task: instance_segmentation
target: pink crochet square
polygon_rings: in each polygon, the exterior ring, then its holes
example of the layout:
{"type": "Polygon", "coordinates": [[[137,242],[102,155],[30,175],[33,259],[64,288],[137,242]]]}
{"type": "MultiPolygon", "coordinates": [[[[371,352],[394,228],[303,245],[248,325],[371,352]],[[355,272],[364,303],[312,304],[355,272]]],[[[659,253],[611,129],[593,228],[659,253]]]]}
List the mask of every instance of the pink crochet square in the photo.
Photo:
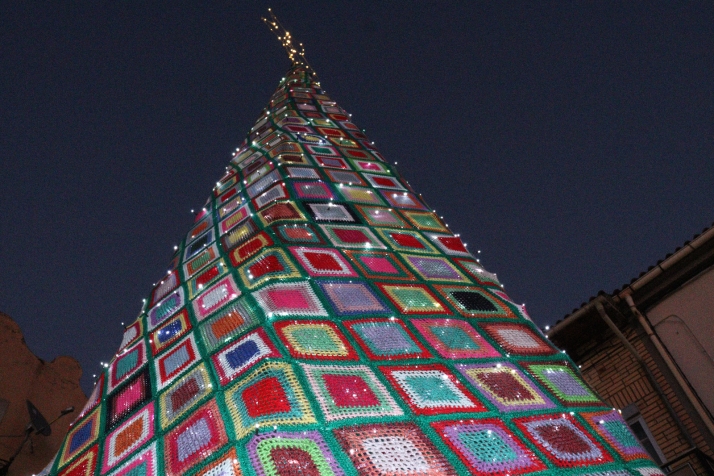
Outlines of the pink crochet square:
{"type": "Polygon", "coordinates": [[[276,308],[307,309],[312,309],[312,303],[300,289],[277,289],[268,291],[267,296],[276,308]]]}
{"type": "Polygon", "coordinates": [[[381,273],[392,273],[396,274],[399,272],[394,266],[387,258],[381,257],[376,257],[364,256],[360,258],[364,265],[368,267],[371,271],[381,273]]]}
{"type": "Polygon", "coordinates": [[[124,412],[133,407],[136,402],[142,399],[144,393],[143,390],[143,383],[141,379],[137,379],[123,390],[117,398],[115,406],[115,411],[119,413],[124,412]]]}

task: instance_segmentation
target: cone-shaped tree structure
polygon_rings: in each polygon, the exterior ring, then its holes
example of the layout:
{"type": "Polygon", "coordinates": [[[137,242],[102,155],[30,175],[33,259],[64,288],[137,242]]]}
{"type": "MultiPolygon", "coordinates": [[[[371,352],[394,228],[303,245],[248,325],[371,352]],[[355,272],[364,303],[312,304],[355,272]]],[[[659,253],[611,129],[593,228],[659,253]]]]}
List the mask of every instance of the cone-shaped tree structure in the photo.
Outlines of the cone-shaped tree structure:
{"type": "Polygon", "coordinates": [[[576,367],[545,338],[461,242],[389,164],[343,110],[322,92],[309,66],[297,60],[231,161],[176,253],[171,270],[151,292],[139,318],[126,329],[120,348],[97,382],[89,401],[72,427],[49,472],[55,475],[176,475],[316,475],[565,474],[629,475],[659,474],[617,412],[605,405],[582,380],[576,367]]]}

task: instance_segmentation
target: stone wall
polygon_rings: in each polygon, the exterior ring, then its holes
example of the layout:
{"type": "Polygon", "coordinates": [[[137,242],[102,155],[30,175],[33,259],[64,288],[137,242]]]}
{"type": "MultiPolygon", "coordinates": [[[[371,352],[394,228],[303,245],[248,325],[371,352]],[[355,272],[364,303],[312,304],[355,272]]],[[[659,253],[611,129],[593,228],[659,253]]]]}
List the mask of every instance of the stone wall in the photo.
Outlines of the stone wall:
{"type": "MultiPolygon", "coordinates": [[[[0,421],[0,435],[22,434],[29,420],[25,401],[29,399],[50,422],[64,409],[74,405],[75,412],[60,419],[52,425],[52,434],[48,437],[38,435],[32,437],[32,445],[28,442],[10,468],[9,476],[22,476],[34,474],[42,470],[58,450],[70,424],[83,407],[86,397],[80,387],[81,368],[78,362],[71,357],[61,356],[48,363],[35,356],[26,345],[19,325],[8,316],[0,312],[0,401],[4,400],[8,403],[6,412],[0,421]]],[[[7,460],[21,444],[22,438],[0,437],[0,459],[7,460]]]]}

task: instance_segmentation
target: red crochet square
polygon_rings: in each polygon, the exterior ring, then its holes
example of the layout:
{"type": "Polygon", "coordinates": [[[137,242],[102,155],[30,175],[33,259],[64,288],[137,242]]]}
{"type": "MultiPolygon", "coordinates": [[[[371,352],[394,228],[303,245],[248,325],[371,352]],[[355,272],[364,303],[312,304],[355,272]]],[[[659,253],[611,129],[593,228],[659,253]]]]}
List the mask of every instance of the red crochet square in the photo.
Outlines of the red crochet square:
{"type": "Polygon", "coordinates": [[[269,377],[255,383],[244,390],[242,394],[242,398],[248,413],[251,418],[255,418],[266,415],[289,412],[291,408],[286,394],[279,380],[275,377],[269,377]]]}
{"type": "Polygon", "coordinates": [[[370,387],[368,383],[358,375],[345,375],[323,374],[323,380],[327,390],[335,403],[339,407],[352,407],[375,406],[379,404],[379,400],[370,387]]]}
{"type": "Polygon", "coordinates": [[[332,231],[342,242],[353,244],[370,243],[370,239],[361,231],[353,229],[343,229],[337,228],[332,231]]]}

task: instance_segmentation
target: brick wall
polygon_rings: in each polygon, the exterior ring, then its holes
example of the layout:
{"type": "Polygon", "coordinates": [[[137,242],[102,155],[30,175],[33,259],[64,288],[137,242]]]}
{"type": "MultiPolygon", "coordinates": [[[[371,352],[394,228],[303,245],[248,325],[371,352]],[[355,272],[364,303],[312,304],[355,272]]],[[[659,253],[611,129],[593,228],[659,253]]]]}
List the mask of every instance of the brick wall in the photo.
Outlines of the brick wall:
{"type": "MultiPolygon", "coordinates": [[[[665,406],[664,402],[652,386],[645,372],[637,361],[617,337],[613,335],[610,339],[600,344],[597,349],[578,361],[584,378],[599,394],[604,400],[616,408],[621,409],[632,403],[636,404],[649,429],[668,462],[690,448],[689,444],[665,406]]],[[[633,325],[627,325],[622,332],[640,355],[654,376],[678,416],[698,447],[709,455],[713,454],[706,442],[650,353],[643,340],[648,337],[639,334],[633,325]]],[[[696,457],[692,455],[684,460],[675,464],[673,470],[687,463],[691,463],[697,474],[707,474],[696,457]]]]}

